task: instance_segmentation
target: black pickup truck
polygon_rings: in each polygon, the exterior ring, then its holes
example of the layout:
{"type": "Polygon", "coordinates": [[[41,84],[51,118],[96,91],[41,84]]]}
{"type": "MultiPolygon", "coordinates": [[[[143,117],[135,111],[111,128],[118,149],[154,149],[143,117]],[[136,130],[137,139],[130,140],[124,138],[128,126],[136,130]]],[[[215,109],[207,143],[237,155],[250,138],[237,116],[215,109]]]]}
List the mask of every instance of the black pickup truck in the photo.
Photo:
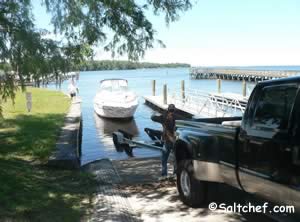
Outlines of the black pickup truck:
{"type": "Polygon", "coordinates": [[[300,82],[300,77],[291,77],[289,78],[279,79],[261,82],[257,84],[250,97],[243,117],[197,119],[190,121],[180,120],[176,122],[178,136],[175,145],[175,155],[177,163],[177,185],[181,200],[192,207],[203,203],[211,182],[222,183],[238,188],[268,202],[280,205],[292,205],[295,209],[295,216],[300,213],[300,94],[299,90],[300,82]]]}

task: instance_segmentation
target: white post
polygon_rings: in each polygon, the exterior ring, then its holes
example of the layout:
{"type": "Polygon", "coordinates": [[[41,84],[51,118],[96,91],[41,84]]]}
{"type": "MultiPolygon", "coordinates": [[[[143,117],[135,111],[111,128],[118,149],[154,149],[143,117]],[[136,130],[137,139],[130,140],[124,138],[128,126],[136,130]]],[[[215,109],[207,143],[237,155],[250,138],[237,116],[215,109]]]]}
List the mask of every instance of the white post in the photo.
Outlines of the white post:
{"type": "Polygon", "coordinates": [[[28,112],[31,112],[32,106],[32,93],[30,92],[26,92],[26,103],[28,112]]]}

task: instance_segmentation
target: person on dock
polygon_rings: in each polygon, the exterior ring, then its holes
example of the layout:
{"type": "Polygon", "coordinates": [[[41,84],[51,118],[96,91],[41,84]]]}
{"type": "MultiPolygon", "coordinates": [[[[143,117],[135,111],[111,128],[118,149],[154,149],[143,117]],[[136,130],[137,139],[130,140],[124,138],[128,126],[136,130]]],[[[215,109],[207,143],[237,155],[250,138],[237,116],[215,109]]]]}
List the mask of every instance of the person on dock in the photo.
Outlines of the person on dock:
{"type": "Polygon", "coordinates": [[[72,100],[73,101],[76,96],[77,92],[78,94],[78,89],[74,80],[75,79],[72,79],[69,84],[68,87],[68,91],[72,100]]]}
{"type": "MultiPolygon", "coordinates": [[[[162,178],[166,178],[168,173],[167,164],[170,153],[173,149],[175,140],[175,110],[176,108],[174,104],[170,104],[168,107],[167,111],[162,115],[157,116],[155,115],[151,116],[151,120],[155,122],[161,123],[163,128],[163,132],[162,139],[164,143],[164,151],[162,151],[161,163],[162,165],[162,170],[161,174],[162,178]]],[[[174,161],[174,175],[176,171],[176,161],[174,161]]]]}

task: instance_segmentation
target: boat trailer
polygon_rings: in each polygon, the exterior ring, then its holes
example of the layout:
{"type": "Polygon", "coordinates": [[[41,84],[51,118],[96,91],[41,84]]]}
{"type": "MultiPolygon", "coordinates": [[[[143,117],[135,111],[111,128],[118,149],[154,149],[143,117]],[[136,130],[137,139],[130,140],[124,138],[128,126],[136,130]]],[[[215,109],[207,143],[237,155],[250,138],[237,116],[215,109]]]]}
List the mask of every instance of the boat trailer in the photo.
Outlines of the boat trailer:
{"type": "Polygon", "coordinates": [[[123,130],[119,130],[115,132],[112,134],[113,140],[114,145],[118,153],[119,152],[125,152],[130,157],[134,157],[133,150],[134,149],[139,148],[143,148],[161,151],[161,152],[165,151],[163,146],[164,144],[162,140],[162,131],[148,128],[145,128],[144,130],[151,140],[149,141],[142,141],[134,140],[132,135],[129,133],[123,130]]]}

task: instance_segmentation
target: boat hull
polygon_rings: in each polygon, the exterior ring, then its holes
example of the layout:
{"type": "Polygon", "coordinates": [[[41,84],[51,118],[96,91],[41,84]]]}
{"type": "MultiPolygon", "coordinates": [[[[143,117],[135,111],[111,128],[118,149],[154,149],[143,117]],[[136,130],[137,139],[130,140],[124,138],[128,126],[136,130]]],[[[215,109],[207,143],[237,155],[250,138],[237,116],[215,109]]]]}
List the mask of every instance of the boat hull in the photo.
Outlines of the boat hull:
{"type": "Polygon", "coordinates": [[[125,118],[129,118],[133,117],[138,105],[138,96],[133,92],[128,89],[128,84],[127,80],[119,79],[106,79],[101,81],[100,90],[96,95],[94,99],[94,107],[95,113],[102,117],[111,118],[118,118],[116,119],[125,118]]]}
{"type": "Polygon", "coordinates": [[[94,103],[94,110],[96,114],[102,117],[109,118],[118,118],[116,119],[125,118],[132,118],[138,106],[138,104],[133,105],[129,107],[111,106],[104,105],[100,105],[96,103],[94,103]]]}

